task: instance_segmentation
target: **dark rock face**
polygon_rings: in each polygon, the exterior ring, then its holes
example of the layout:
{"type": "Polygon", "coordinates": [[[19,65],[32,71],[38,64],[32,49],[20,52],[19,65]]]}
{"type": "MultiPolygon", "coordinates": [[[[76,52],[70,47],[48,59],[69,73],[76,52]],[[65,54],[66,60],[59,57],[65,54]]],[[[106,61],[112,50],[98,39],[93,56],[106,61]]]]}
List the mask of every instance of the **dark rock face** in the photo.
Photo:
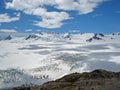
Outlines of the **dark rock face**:
{"type": "Polygon", "coordinates": [[[4,39],[7,40],[11,40],[12,38],[12,36],[10,34],[9,36],[4,39]]]}
{"type": "Polygon", "coordinates": [[[25,38],[25,40],[34,39],[39,39],[40,37],[36,35],[29,35],[29,36],[25,38]]]}
{"type": "Polygon", "coordinates": [[[88,42],[92,42],[93,38],[91,38],[89,39],[85,40],[88,42]]]}
{"type": "Polygon", "coordinates": [[[120,35],[120,32],[116,32],[118,33],[112,33],[112,35],[120,35]]]}
{"type": "Polygon", "coordinates": [[[104,37],[104,34],[100,33],[96,34],[98,33],[95,33],[94,36],[86,40],[88,42],[92,42],[94,40],[102,40],[102,37],[104,37]]]}
{"type": "Polygon", "coordinates": [[[97,34],[102,37],[106,36],[105,35],[101,33],[97,34]]]}
{"type": "Polygon", "coordinates": [[[43,33],[41,32],[38,33],[41,35],[43,35],[43,33]]]}
{"type": "Polygon", "coordinates": [[[65,37],[63,38],[71,40],[71,36],[70,33],[66,33],[67,34],[63,36],[65,37]]]}
{"type": "Polygon", "coordinates": [[[21,87],[14,88],[11,90],[120,90],[120,72],[111,72],[103,70],[99,70],[101,69],[97,70],[87,73],[89,72],[81,73],[75,73],[68,75],[65,76],[59,79],[54,81],[48,82],[40,86],[28,87],[24,88],[26,87],[22,88],[24,87],[19,88],[21,87]]]}

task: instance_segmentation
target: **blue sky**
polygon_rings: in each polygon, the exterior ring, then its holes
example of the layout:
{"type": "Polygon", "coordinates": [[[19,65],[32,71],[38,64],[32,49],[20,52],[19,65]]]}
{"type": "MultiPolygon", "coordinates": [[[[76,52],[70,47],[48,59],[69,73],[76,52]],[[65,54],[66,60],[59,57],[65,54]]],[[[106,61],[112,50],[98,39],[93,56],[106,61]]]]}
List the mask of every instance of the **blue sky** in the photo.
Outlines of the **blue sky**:
{"type": "Polygon", "coordinates": [[[0,31],[3,32],[35,32],[40,30],[41,31],[45,31],[47,30],[61,33],[70,31],[71,32],[88,32],[99,33],[97,32],[105,33],[120,32],[120,0],[0,0],[0,31]]]}

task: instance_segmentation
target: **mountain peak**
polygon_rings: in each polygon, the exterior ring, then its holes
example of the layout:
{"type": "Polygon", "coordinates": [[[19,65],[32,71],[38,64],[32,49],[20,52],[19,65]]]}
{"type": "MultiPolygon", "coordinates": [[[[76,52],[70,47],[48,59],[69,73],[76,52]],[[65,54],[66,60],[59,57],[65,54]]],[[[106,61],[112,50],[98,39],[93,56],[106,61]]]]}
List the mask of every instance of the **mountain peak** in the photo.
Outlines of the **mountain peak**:
{"type": "Polygon", "coordinates": [[[6,37],[5,40],[11,40],[12,39],[12,35],[10,35],[6,37]]]}
{"type": "Polygon", "coordinates": [[[24,39],[27,40],[32,39],[36,39],[40,38],[40,36],[33,34],[34,35],[29,35],[24,39]]]}

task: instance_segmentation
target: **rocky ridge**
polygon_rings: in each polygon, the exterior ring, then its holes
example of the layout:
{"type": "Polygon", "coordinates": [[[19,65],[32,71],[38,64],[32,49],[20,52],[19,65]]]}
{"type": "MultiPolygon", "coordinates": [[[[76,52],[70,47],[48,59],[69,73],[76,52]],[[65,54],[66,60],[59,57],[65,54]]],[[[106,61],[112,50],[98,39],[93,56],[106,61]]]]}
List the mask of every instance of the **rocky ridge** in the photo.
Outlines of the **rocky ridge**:
{"type": "Polygon", "coordinates": [[[120,90],[120,72],[112,72],[100,69],[96,70],[95,70],[91,72],[77,73],[73,73],[69,75],[67,75],[61,78],[54,81],[51,81],[39,86],[27,87],[18,87],[11,89],[14,90],[120,90]]]}

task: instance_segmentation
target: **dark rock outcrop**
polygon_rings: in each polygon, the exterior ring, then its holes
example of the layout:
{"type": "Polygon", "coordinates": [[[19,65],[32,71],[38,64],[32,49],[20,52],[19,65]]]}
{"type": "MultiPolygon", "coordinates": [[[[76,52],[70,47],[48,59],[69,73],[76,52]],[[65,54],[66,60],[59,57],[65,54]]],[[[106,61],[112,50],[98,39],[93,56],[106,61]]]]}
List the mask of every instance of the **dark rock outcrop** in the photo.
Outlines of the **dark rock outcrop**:
{"type": "Polygon", "coordinates": [[[111,34],[114,35],[120,35],[120,32],[115,33],[117,32],[111,34]]]}
{"type": "Polygon", "coordinates": [[[96,34],[98,33],[95,33],[94,36],[93,36],[85,41],[90,42],[92,42],[94,40],[102,40],[102,37],[104,37],[104,34],[100,33],[96,34]]]}
{"type": "Polygon", "coordinates": [[[105,35],[101,33],[97,34],[102,37],[106,36],[105,35]]]}
{"type": "Polygon", "coordinates": [[[36,35],[32,34],[34,35],[29,35],[29,36],[25,38],[25,40],[34,39],[39,39],[40,37],[36,35]]]}
{"type": "Polygon", "coordinates": [[[71,40],[71,37],[70,33],[65,33],[64,38],[67,39],[71,40]]]}
{"type": "Polygon", "coordinates": [[[6,37],[5,40],[11,40],[12,38],[12,36],[10,35],[6,37]]]}
{"type": "Polygon", "coordinates": [[[24,88],[26,87],[23,88],[22,86],[21,88],[19,87],[14,88],[11,90],[120,90],[120,72],[110,72],[105,70],[97,69],[99,70],[95,70],[91,72],[77,73],[72,73],[74,74],[67,75],[59,79],[54,81],[48,82],[40,86],[28,87],[24,88]]]}

